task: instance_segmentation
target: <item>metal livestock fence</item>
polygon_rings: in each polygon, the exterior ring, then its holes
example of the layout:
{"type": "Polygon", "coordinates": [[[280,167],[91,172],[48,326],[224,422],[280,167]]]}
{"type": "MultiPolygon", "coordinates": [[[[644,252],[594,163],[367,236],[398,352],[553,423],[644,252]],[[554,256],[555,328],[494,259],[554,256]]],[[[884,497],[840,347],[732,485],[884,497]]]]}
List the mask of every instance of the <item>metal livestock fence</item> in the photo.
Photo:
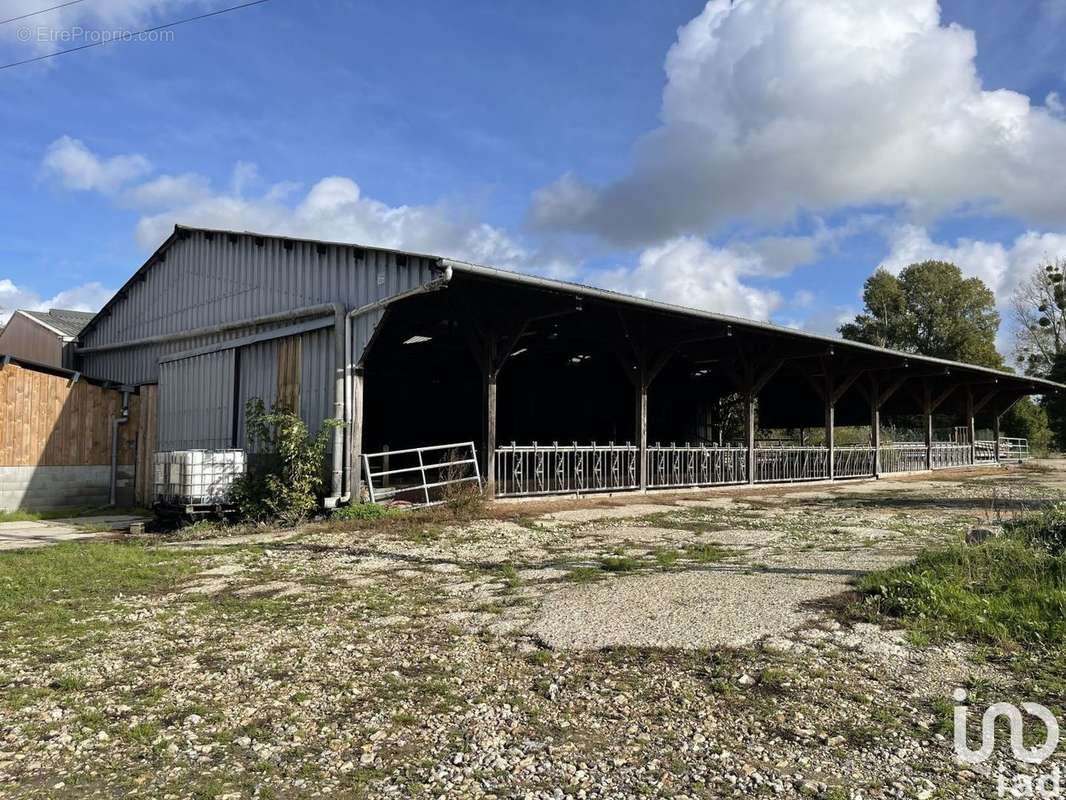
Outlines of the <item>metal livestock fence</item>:
{"type": "Polygon", "coordinates": [[[880,448],[880,470],[882,474],[888,474],[927,470],[927,449],[923,443],[908,443],[904,442],[887,445],[880,448]]]}
{"type": "MultiPolygon", "coordinates": [[[[831,473],[828,448],[799,446],[763,446],[753,449],[754,474],[748,475],[748,452],[746,447],[662,444],[647,447],[646,486],[650,489],[699,487],[751,483],[786,483],[836,479],[870,478],[880,474],[927,471],[931,454],[933,470],[995,462],[992,442],[976,442],[971,450],[970,445],[934,441],[930,452],[922,442],[899,442],[881,446],[851,445],[834,448],[831,473]]],[[[501,497],[639,490],[641,474],[639,448],[633,444],[583,445],[512,445],[495,450],[496,495],[501,497]]],[[[1023,458],[1029,456],[1026,440],[1001,440],[1001,458],[1023,458]]]]}
{"type": "Polygon", "coordinates": [[[530,446],[513,445],[495,449],[496,496],[525,496],[570,493],[614,491],[639,488],[638,464],[639,452],[637,447],[629,444],[621,445],[579,445],[561,446],[557,443],[545,446],[535,443],[530,446]]]}
{"type": "Polygon", "coordinates": [[[872,446],[840,446],[834,449],[834,470],[833,477],[838,478],[867,478],[875,476],[875,463],[876,451],[872,446]]]}
{"type": "Polygon", "coordinates": [[[932,469],[941,469],[968,466],[972,466],[972,450],[970,444],[933,443],[932,450],[932,469]]]}
{"type": "Polygon", "coordinates": [[[1001,460],[1012,460],[1023,461],[1027,460],[1031,457],[1028,440],[1023,438],[1005,437],[1000,437],[1000,456],[1001,460]]]}
{"type": "Polygon", "coordinates": [[[829,479],[829,449],[822,447],[773,447],[773,448],[755,448],[755,483],[797,482],[829,479]]]}
{"type": "Polygon", "coordinates": [[[648,477],[647,484],[649,488],[677,488],[734,484],[747,482],[747,469],[746,448],[733,447],[667,446],[658,445],[648,448],[648,477]]]}

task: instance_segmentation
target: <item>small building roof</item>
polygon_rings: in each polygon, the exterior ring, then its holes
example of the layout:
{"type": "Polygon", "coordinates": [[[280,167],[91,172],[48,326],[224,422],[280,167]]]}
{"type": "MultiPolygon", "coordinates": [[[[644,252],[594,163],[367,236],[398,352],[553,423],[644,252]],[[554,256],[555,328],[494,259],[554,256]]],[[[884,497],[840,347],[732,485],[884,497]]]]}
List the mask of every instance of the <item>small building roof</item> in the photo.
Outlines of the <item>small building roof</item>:
{"type": "Polygon", "coordinates": [[[64,337],[76,337],[85,328],[95,315],[94,313],[63,309],[50,309],[46,311],[36,311],[20,309],[20,312],[64,337]]]}

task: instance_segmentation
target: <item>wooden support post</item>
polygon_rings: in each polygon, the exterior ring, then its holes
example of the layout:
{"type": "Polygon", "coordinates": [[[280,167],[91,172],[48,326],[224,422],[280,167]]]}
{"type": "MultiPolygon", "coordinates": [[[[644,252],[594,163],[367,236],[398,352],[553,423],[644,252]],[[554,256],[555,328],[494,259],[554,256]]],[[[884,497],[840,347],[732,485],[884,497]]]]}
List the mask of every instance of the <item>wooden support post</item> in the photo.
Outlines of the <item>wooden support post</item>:
{"type": "Polygon", "coordinates": [[[825,404],[825,440],[827,451],[827,471],[829,480],[833,480],[835,476],[835,404],[832,374],[827,363],[826,365],[824,404],[825,404]]]}
{"type": "Polygon", "coordinates": [[[745,432],[747,479],[747,483],[752,484],[756,482],[756,457],[755,449],[756,415],[755,395],[749,392],[745,396],[744,402],[745,410],[745,432]]]}
{"type": "Polygon", "coordinates": [[[648,470],[647,439],[648,385],[645,373],[642,368],[638,377],[638,384],[636,388],[636,399],[637,411],[636,434],[638,450],[639,487],[641,492],[647,492],[647,474],[648,470]]]}
{"type": "Polygon", "coordinates": [[[350,461],[352,496],[351,503],[356,504],[362,501],[362,487],[361,483],[362,465],[362,452],[364,409],[364,375],[362,370],[354,370],[352,378],[352,428],[350,438],[350,461]]]}
{"type": "Polygon", "coordinates": [[[484,374],[484,432],[483,478],[485,489],[485,496],[491,499],[495,496],[496,483],[495,466],[495,457],[497,426],[497,375],[491,368],[484,374]]]}
{"type": "Polygon", "coordinates": [[[998,405],[993,410],[993,420],[994,460],[998,465],[1001,456],[1000,447],[1000,440],[1001,432],[1000,428],[1001,422],[1001,416],[998,405]]]}
{"type": "Polygon", "coordinates": [[[930,385],[925,384],[923,394],[923,412],[925,420],[926,469],[931,471],[933,468],[933,404],[930,385]]]}
{"type": "Polygon", "coordinates": [[[969,463],[971,466],[976,464],[976,426],[975,421],[974,398],[972,388],[967,387],[966,396],[967,433],[969,440],[969,463]]]}
{"type": "Polygon", "coordinates": [[[871,411],[871,445],[874,457],[873,464],[874,477],[879,478],[881,474],[881,459],[880,455],[881,445],[881,416],[880,385],[875,376],[871,381],[870,399],[871,411]]]}

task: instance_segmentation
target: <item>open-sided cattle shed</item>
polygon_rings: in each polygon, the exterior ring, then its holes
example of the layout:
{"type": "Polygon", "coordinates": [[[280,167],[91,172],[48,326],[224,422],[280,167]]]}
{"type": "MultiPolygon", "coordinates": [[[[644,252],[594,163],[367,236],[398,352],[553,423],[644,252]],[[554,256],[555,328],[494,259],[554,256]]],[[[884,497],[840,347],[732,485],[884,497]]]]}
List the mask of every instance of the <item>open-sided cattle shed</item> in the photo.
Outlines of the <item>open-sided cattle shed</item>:
{"type": "Polygon", "coordinates": [[[980,367],[908,354],[583,286],[428,255],[328,242],[179,226],[83,331],[77,353],[83,373],[129,386],[159,383],[159,448],[244,447],[244,405],[251,396],[293,407],[314,430],[327,418],[343,419],[331,443],[331,504],[358,497],[362,454],[474,440],[481,472],[490,490],[509,495],[863,476],[1001,460],[1000,418],[1019,397],[1059,390],[1057,384],[980,367]],[[883,417],[918,420],[919,441],[884,443],[881,433],[883,417]],[[760,429],[817,429],[818,445],[761,441],[760,429]],[[838,448],[834,436],[837,426],[869,426],[869,441],[838,448]],[[994,431],[986,444],[975,435],[981,424],[994,431]],[[937,422],[954,434],[937,438],[937,422]]]}

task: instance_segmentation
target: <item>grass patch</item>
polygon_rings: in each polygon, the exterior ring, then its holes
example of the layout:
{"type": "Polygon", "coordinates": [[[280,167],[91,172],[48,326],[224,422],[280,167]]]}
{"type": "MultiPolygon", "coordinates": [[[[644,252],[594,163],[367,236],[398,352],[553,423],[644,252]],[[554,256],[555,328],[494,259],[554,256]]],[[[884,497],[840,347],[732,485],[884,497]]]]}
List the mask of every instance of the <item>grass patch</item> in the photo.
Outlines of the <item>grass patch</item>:
{"type": "Polygon", "coordinates": [[[506,563],[499,566],[495,571],[496,576],[505,584],[505,591],[512,592],[521,586],[522,581],[515,566],[509,563],[506,563]]]}
{"type": "Polygon", "coordinates": [[[1039,514],[1033,514],[1008,522],[1005,527],[1009,535],[1034,549],[1039,550],[1053,556],[1063,556],[1066,552],[1066,504],[1059,503],[1039,514]]]}
{"type": "Polygon", "coordinates": [[[29,635],[39,639],[91,629],[92,623],[87,618],[105,608],[119,595],[137,594],[169,587],[198,568],[199,556],[187,552],[155,550],[134,542],[70,542],[44,548],[0,553],[0,643],[29,635]],[[72,620],[72,614],[81,619],[81,623],[72,620]]]}
{"type": "Polygon", "coordinates": [[[620,573],[629,572],[637,569],[640,565],[639,561],[630,557],[622,556],[607,556],[600,559],[601,567],[603,571],[614,573],[620,573]]]}
{"type": "Polygon", "coordinates": [[[656,561],[660,566],[667,567],[673,566],[678,560],[680,556],[679,551],[672,549],[659,549],[653,554],[656,561]]]}
{"type": "Polygon", "coordinates": [[[582,566],[569,570],[565,580],[576,583],[590,583],[601,579],[603,576],[602,570],[597,567],[582,566]]]}
{"type": "Polygon", "coordinates": [[[774,692],[781,692],[792,686],[792,677],[787,671],[776,668],[767,668],[762,670],[759,676],[759,685],[768,690],[774,692]]]}
{"type": "Polygon", "coordinates": [[[685,557],[698,563],[715,563],[720,562],[732,555],[733,551],[715,544],[700,544],[685,548],[685,557]]]}
{"type": "Polygon", "coordinates": [[[1066,557],[1029,545],[1023,536],[1006,536],[975,546],[957,545],[924,553],[912,564],[865,576],[857,585],[863,595],[862,608],[867,613],[899,619],[917,641],[933,641],[947,637],[970,639],[1015,649],[1036,646],[1044,648],[1061,647],[1066,633],[1066,557]]]}

